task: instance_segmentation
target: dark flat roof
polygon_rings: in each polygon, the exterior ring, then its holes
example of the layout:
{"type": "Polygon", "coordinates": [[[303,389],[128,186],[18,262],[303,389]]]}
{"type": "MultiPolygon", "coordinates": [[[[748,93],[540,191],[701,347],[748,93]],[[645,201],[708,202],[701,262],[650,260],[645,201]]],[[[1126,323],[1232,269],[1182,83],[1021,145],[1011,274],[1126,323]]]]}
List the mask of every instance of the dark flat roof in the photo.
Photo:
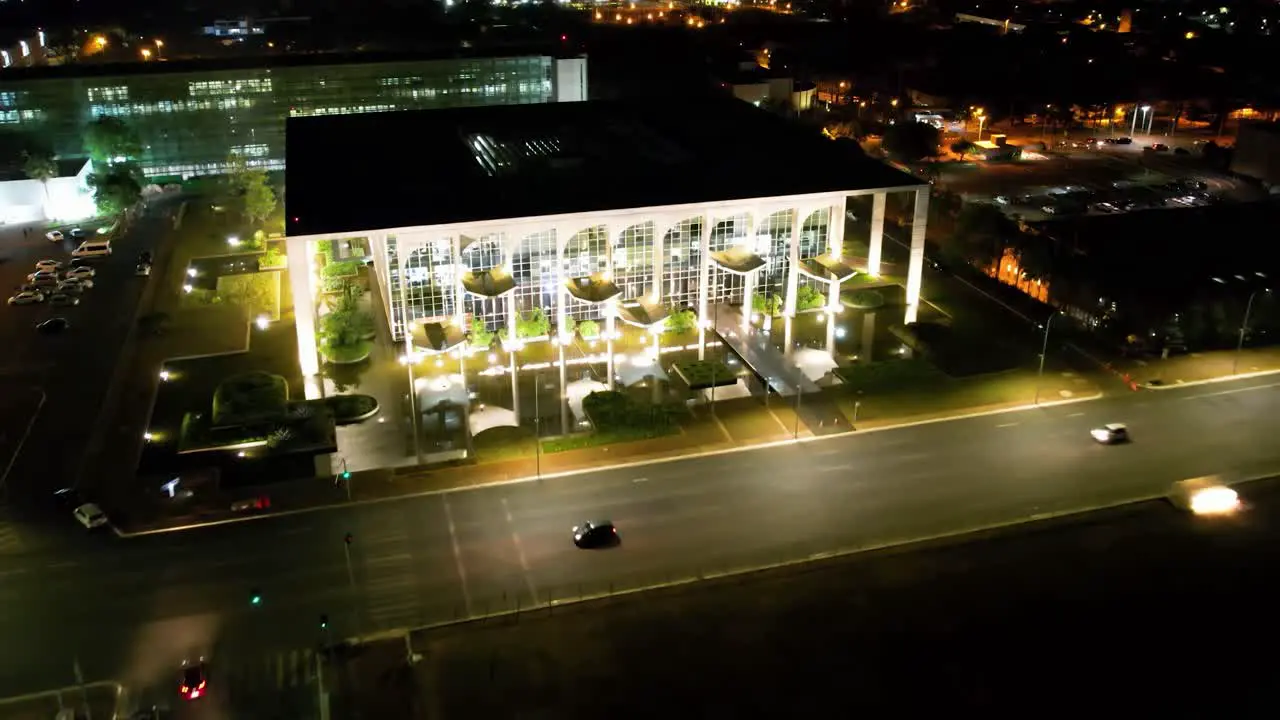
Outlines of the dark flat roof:
{"type": "Polygon", "coordinates": [[[456,46],[433,48],[412,52],[296,53],[227,57],[166,60],[161,62],[79,63],[54,66],[16,67],[0,70],[0,84],[23,81],[49,79],[226,71],[264,68],[324,66],[500,57],[535,56],[570,57],[577,55],[554,45],[490,45],[470,47],[456,46]]]}
{"type": "Polygon", "coordinates": [[[805,194],[921,185],[919,180],[738,99],[715,97],[640,99],[290,118],[286,130],[287,233],[291,235],[317,234],[805,194]]]}

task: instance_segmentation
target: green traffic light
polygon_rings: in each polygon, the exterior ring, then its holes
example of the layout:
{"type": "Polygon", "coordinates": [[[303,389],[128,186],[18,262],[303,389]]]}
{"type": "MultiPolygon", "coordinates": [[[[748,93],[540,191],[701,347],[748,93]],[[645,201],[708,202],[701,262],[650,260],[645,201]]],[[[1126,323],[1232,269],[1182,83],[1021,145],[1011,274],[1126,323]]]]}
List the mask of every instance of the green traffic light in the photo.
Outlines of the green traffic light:
{"type": "Polygon", "coordinates": [[[262,599],[260,595],[253,595],[250,602],[254,605],[260,605],[262,599]]]}
{"type": "Polygon", "coordinates": [[[350,478],[351,474],[349,471],[344,471],[342,474],[342,479],[346,480],[350,478]]]}

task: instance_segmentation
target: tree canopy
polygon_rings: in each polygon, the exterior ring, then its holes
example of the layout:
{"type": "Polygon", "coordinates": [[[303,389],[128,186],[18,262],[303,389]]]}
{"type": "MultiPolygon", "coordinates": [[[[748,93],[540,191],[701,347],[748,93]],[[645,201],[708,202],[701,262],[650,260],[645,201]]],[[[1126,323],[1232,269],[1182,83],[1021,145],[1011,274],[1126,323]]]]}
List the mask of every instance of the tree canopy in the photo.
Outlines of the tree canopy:
{"type": "Polygon", "coordinates": [[[143,177],[139,168],[130,162],[106,166],[104,171],[89,174],[88,183],[92,189],[95,204],[100,214],[105,215],[119,214],[135,204],[141,199],[143,177]]]}
{"type": "Polygon", "coordinates": [[[136,132],[123,121],[115,117],[103,116],[89,123],[85,130],[84,145],[86,151],[97,167],[104,167],[113,163],[135,161],[141,156],[142,144],[136,132]]]}
{"type": "Polygon", "coordinates": [[[940,131],[931,124],[917,122],[900,122],[888,127],[884,134],[882,144],[884,149],[894,159],[905,162],[915,162],[936,155],[940,142],[940,131]]]}
{"type": "Polygon", "coordinates": [[[985,204],[969,203],[962,208],[956,220],[955,238],[959,249],[966,259],[980,265],[988,265],[1002,254],[1005,247],[1013,244],[1020,231],[1017,225],[997,207],[985,204]]]}
{"type": "Polygon", "coordinates": [[[233,155],[230,159],[230,171],[227,178],[228,192],[232,199],[239,204],[240,210],[244,217],[251,222],[260,223],[266,220],[277,208],[277,198],[265,171],[257,168],[249,168],[243,156],[233,155]]]}

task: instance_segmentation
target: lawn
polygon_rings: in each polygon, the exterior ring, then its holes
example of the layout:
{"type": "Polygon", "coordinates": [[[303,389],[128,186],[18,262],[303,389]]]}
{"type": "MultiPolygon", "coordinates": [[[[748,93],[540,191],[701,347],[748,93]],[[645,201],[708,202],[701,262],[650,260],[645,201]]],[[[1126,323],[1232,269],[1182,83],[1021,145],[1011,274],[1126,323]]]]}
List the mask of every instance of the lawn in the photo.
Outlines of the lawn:
{"type": "Polygon", "coordinates": [[[542,441],[542,450],[547,453],[553,453],[611,444],[629,442],[677,434],[681,431],[673,416],[684,409],[678,406],[652,405],[638,401],[625,392],[595,392],[585,398],[583,404],[584,412],[590,420],[594,428],[593,432],[565,436],[542,441]]]}

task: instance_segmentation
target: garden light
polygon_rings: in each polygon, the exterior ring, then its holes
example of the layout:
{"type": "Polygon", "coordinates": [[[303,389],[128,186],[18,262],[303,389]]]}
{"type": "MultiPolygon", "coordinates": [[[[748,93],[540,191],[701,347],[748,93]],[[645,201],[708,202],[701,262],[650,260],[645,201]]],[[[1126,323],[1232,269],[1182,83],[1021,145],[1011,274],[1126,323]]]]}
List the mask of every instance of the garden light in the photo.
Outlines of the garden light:
{"type": "Polygon", "coordinates": [[[151,442],[155,436],[150,432],[145,432],[143,435],[143,439],[147,442],[151,442]]]}
{"type": "Polygon", "coordinates": [[[228,245],[232,247],[239,247],[240,243],[240,239],[236,236],[228,236],[227,241],[228,245]]]}
{"type": "Polygon", "coordinates": [[[265,315],[259,315],[255,321],[256,326],[261,330],[266,330],[269,325],[269,318],[265,315]]]}
{"type": "Polygon", "coordinates": [[[184,283],[183,288],[184,293],[191,293],[193,290],[193,286],[189,284],[185,284],[184,283]]]}
{"type": "Polygon", "coordinates": [[[197,277],[197,270],[193,267],[189,267],[187,270],[187,275],[192,278],[197,277]]]}
{"type": "Polygon", "coordinates": [[[167,382],[171,377],[171,373],[167,370],[161,370],[159,373],[159,379],[163,382],[167,382]]]}

